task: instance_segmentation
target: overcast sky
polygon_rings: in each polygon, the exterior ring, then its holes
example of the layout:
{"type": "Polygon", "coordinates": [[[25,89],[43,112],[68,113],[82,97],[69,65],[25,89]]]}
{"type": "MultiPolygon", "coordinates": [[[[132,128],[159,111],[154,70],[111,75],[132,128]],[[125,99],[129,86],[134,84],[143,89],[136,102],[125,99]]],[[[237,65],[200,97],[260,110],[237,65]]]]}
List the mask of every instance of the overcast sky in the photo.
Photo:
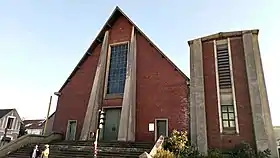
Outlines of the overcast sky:
{"type": "MultiPolygon", "coordinates": [[[[280,55],[279,51],[280,23],[280,0],[236,0],[232,1],[216,0],[199,0],[193,1],[179,0],[143,0],[139,1],[123,0],[106,0],[102,1],[84,0],[66,0],[32,1],[0,0],[0,108],[16,108],[21,116],[25,118],[45,118],[50,95],[58,91],[89,46],[117,4],[149,37],[150,37],[181,70],[189,76],[189,50],[187,40],[223,31],[235,31],[245,29],[260,29],[259,40],[272,117],[274,125],[280,125],[280,107],[278,99],[280,86],[279,65],[280,55]]],[[[56,109],[56,97],[53,98],[51,113],[56,109]]]]}

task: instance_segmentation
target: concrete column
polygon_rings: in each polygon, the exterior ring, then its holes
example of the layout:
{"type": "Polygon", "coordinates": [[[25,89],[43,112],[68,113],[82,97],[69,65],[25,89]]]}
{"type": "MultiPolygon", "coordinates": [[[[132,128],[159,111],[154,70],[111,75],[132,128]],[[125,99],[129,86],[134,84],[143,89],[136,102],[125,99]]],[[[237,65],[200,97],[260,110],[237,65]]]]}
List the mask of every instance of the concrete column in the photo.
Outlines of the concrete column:
{"type": "Polygon", "coordinates": [[[191,142],[197,146],[199,151],[205,154],[207,154],[208,147],[207,146],[207,134],[206,119],[205,104],[204,87],[203,66],[203,59],[202,44],[201,39],[197,39],[190,42],[190,64],[191,62],[190,69],[190,104],[191,136],[191,142]]]}
{"type": "Polygon", "coordinates": [[[107,53],[108,47],[109,31],[106,31],[103,41],[99,59],[95,74],[94,80],[90,96],[86,113],[84,120],[83,126],[80,138],[80,140],[88,140],[90,132],[95,132],[97,128],[98,124],[98,119],[97,121],[98,114],[98,110],[100,107],[102,103],[103,97],[104,83],[106,64],[107,53]]]}
{"type": "Polygon", "coordinates": [[[129,120],[128,137],[128,141],[135,141],[135,137],[136,123],[136,79],[137,81],[136,76],[136,56],[137,50],[136,52],[137,47],[136,40],[136,33],[133,26],[133,28],[133,34],[132,34],[134,37],[131,44],[132,59],[131,72],[131,79],[132,77],[131,86],[131,102],[130,109],[129,120]]]}
{"type": "Polygon", "coordinates": [[[124,91],[124,95],[122,104],[122,108],[120,122],[118,136],[118,140],[121,141],[135,141],[135,136],[136,108],[136,37],[135,30],[134,26],[132,27],[131,40],[128,54],[127,55],[127,69],[125,85],[124,91]]]}
{"type": "Polygon", "coordinates": [[[266,149],[270,149],[273,158],[278,156],[277,152],[276,141],[274,135],[273,128],[271,118],[266,88],[261,59],[258,41],[258,37],[257,33],[247,32],[243,34],[243,41],[245,58],[247,74],[249,89],[250,99],[252,111],[254,130],[256,145],[258,150],[262,151],[266,149]]]}

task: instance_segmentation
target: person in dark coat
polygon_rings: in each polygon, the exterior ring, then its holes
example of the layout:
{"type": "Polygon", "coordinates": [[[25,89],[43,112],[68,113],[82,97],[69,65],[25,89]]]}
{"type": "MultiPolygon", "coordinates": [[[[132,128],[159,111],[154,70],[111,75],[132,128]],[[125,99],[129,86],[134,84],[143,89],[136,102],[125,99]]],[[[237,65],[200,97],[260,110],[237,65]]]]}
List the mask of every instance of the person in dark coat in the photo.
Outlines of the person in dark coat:
{"type": "Polygon", "coordinates": [[[37,157],[35,158],[41,158],[41,156],[42,150],[40,146],[38,146],[37,155],[36,153],[37,157]]]}
{"type": "Polygon", "coordinates": [[[34,145],[36,146],[34,147],[32,153],[31,154],[31,158],[38,158],[39,154],[38,156],[39,148],[38,150],[38,145],[34,145]]]}

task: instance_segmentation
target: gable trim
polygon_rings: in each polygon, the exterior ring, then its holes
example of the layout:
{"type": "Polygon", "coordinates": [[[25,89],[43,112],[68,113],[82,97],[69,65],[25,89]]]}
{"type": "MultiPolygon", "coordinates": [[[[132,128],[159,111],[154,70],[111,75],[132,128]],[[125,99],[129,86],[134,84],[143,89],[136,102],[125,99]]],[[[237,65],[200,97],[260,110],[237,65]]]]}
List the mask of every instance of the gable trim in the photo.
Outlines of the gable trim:
{"type": "Polygon", "coordinates": [[[61,92],[63,89],[75,74],[80,67],[86,60],[88,57],[92,55],[92,51],[102,42],[106,31],[110,29],[111,29],[112,25],[119,16],[124,16],[136,29],[157,51],[178,71],[189,83],[190,79],[173,63],[148,37],[148,36],[143,33],[128,17],[121,9],[117,6],[106,22],[97,36],[88,49],[69,76],[62,86],[58,92],[61,92]]]}
{"type": "MultiPolygon", "coordinates": [[[[197,39],[199,39],[203,42],[214,40],[220,39],[225,38],[223,39],[229,38],[241,36],[244,34],[248,33],[257,34],[259,33],[259,30],[257,29],[253,29],[251,30],[236,31],[226,32],[221,32],[214,34],[198,38],[197,39]]],[[[196,39],[195,39],[188,41],[189,46],[193,41],[196,40],[196,39]]]]}

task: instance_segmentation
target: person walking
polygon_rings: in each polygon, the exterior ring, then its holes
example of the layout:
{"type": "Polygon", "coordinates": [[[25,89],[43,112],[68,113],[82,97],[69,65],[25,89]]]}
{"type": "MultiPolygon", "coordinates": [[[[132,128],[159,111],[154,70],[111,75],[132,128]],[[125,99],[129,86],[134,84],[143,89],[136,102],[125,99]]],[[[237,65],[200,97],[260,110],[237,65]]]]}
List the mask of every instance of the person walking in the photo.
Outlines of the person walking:
{"type": "Polygon", "coordinates": [[[39,155],[38,154],[39,148],[38,150],[38,145],[35,145],[35,146],[32,153],[31,158],[38,158],[39,155]]]}
{"type": "Polygon", "coordinates": [[[43,152],[42,153],[42,158],[48,158],[49,154],[49,145],[45,145],[45,148],[43,152]]]}

